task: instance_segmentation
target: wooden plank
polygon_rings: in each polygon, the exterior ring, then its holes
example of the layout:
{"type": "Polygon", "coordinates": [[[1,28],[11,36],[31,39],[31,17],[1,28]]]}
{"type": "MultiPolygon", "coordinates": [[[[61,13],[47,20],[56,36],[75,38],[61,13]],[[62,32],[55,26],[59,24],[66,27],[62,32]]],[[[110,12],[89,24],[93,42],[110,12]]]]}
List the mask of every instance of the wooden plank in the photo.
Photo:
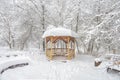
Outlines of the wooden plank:
{"type": "Polygon", "coordinates": [[[74,40],[74,46],[73,55],[74,53],[73,57],[75,57],[75,50],[76,46],[75,39],[74,40]]]}
{"type": "Polygon", "coordinates": [[[53,37],[51,37],[51,50],[50,55],[50,59],[51,61],[53,57],[52,53],[53,55],[53,49],[52,51],[53,43],[52,45],[53,37]]]}
{"type": "Polygon", "coordinates": [[[68,36],[67,41],[67,55],[68,53],[67,57],[68,61],[70,59],[70,55],[69,48],[69,40],[70,38],[68,36]]]}
{"type": "Polygon", "coordinates": [[[47,41],[47,37],[45,40],[46,47],[45,45],[46,50],[45,48],[46,57],[47,55],[47,50],[48,46],[47,41]]]}

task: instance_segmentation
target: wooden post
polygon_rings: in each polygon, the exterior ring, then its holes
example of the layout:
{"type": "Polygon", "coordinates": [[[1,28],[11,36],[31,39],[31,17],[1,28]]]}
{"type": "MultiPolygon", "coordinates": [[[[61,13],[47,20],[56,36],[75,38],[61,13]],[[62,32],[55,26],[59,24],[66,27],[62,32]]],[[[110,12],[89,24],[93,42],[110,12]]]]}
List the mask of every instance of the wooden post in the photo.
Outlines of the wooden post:
{"type": "Polygon", "coordinates": [[[53,53],[52,48],[52,44],[53,38],[52,36],[50,42],[51,40],[51,49],[50,56],[50,60],[52,60],[53,54],[52,56],[53,53]]]}
{"type": "Polygon", "coordinates": [[[70,57],[69,46],[69,36],[67,39],[67,58],[69,61],[70,57]]]}
{"type": "Polygon", "coordinates": [[[113,49],[113,54],[117,53],[116,52],[116,49],[113,49]]]}
{"type": "Polygon", "coordinates": [[[75,45],[76,47],[75,38],[74,41],[74,48],[73,57],[75,57],[75,47],[76,49],[75,45]]]}
{"type": "Polygon", "coordinates": [[[45,39],[45,44],[46,46],[45,49],[46,47],[45,52],[47,57],[48,57],[47,53],[48,55],[47,51],[48,45],[46,37],[45,39]]]}

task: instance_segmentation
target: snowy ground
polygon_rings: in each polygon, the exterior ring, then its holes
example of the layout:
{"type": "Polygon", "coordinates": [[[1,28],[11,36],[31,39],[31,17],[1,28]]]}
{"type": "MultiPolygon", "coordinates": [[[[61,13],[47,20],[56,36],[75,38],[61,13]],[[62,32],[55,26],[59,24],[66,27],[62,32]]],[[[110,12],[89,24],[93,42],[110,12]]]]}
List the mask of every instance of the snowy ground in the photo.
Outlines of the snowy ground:
{"type": "MultiPolygon", "coordinates": [[[[39,54],[38,51],[33,51],[36,53],[35,55],[30,51],[31,54],[26,53],[26,52],[21,52],[27,54],[23,56],[30,57],[30,60],[31,58],[33,62],[31,63],[34,63],[28,66],[22,67],[21,67],[13,69],[10,69],[4,72],[1,76],[1,80],[120,80],[120,75],[118,74],[110,74],[106,72],[105,68],[95,68],[94,65],[94,58],[90,56],[83,55],[79,55],[74,59],[70,61],[58,60],[48,61],[45,56],[44,54],[39,54]]],[[[5,52],[6,51],[1,51],[3,52],[5,52]]],[[[12,52],[11,50],[10,52],[12,52]]],[[[2,54],[1,52],[0,53],[2,54]]]]}

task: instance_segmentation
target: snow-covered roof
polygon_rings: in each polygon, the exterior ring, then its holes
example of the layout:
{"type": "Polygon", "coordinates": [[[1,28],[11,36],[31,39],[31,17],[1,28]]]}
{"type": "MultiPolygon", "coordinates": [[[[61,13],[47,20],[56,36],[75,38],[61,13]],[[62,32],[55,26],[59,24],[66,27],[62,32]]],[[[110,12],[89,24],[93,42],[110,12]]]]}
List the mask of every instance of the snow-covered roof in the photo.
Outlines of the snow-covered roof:
{"type": "Polygon", "coordinates": [[[55,28],[49,29],[45,31],[42,37],[44,38],[50,36],[65,36],[78,37],[78,34],[73,31],[72,30],[61,27],[59,27],[55,28]]]}

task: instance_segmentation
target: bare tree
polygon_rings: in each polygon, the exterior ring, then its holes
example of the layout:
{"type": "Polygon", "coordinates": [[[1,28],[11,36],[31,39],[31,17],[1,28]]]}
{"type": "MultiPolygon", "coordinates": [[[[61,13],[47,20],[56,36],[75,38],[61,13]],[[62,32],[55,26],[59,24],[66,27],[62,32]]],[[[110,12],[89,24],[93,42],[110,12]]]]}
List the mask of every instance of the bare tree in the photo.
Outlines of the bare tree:
{"type": "Polygon", "coordinates": [[[1,16],[4,24],[4,28],[2,28],[6,31],[2,33],[4,34],[3,39],[6,43],[7,43],[10,49],[14,48],[15,43],[14,40],[14,36],[12,32],[12,27],[10,22],[11,22],[8,17],[4,16],[4,14],[2,13],[0,13],[1,16]]]}

